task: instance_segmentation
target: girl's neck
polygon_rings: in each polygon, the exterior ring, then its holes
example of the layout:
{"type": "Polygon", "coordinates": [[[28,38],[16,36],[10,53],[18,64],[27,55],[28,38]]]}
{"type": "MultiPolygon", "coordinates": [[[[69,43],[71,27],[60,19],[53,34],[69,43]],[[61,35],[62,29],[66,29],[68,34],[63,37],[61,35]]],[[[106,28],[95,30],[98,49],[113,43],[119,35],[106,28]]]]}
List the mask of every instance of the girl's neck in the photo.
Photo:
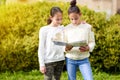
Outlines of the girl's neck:
{"type": "Polygon", "coordinates": [[[77,26],[81,24],[81,22],[80,20],[78,24],[73,24],[71,25],[77,26]]]}
{"type": "Polygon", "coordinates": [[[50,26],[55,27],[61,26],[59,25],[58,25],[51,23],[50,26]]]}

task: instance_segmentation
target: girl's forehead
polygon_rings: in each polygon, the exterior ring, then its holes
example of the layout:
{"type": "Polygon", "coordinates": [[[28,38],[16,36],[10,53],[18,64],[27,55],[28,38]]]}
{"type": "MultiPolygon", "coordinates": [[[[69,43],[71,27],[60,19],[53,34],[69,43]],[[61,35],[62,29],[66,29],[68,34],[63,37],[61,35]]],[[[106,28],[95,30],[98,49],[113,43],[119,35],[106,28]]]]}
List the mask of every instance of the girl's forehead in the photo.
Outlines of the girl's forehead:
{"type": "Polygon", "coordinates": [[[70,12],[69,17],[79,17],[81,15],[77,13],[71,13],[70,12]]]}
{"type": "Polygon", "coordinates": [[[62,13],[61,12],[57,12],[54,16],[55,17],[62,17],[62,13]]]}

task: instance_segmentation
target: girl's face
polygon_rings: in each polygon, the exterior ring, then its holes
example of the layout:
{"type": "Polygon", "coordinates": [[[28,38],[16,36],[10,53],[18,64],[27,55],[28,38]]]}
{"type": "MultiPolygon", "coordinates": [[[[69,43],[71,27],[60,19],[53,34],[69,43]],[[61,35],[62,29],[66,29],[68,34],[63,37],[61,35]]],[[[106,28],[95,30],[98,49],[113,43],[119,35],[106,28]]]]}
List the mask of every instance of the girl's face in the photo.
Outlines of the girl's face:
{"type": "Polygon", "coordinates": [[[55,26],[60,26],[58,25],[62,24],[62,13],[61,12],[57,12],[52,18],[51,16],[52,24],[55,26]]]}
{"type": "Polygon", "coordinates": [[[69,18],[72,24],[75,25],[79,25],[80,23],[80,17],[81,15],[77,13],[70,13],[69,16],[69,18]]]}

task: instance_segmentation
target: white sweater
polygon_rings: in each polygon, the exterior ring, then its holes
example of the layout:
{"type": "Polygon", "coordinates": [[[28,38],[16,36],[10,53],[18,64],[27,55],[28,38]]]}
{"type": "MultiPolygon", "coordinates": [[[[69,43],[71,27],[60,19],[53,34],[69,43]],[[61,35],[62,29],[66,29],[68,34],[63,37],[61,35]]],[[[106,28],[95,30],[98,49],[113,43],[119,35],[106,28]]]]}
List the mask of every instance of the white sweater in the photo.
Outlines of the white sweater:
{"type": "Polygon", "coordinates": [[[94,34],[91,30],[91,25],[87,24],[88,23],[84,24],[81,23],[80,25],[76,26],[75,26],[72,24],[67,25],[65,28],[64,34],[65,38],[65,41],[69,43],[73,42],[78,41],[86,40],[86,42],[88,45],[90,49],[88,52],[80,52],[79,47],[73,47],[71,51],[67,52],[66,53],[66,57],[70,58],[71,59],[78,60],[86,58],[90,56],[89,52],[92,52],[93,48],[94,50],[95,43],[94,34]]]}
{"type": "Polygon", "coordinates": [[[63,49],[63,46],[59,46],[54,44],[52,40],[52,39],[56,33],[57,33],[62,30],[63,30],[63,27],[62,26],[56,27],[54,27],[50,25],[46,26],[45,26],[40,29],[39,34],[39,43],[38,54],[39,62],[40,66],[45,66],[45,63],[56,62],[56,61],[60,61],[65,59],[64,55],[63,51],[64,53],[63,49]]]}

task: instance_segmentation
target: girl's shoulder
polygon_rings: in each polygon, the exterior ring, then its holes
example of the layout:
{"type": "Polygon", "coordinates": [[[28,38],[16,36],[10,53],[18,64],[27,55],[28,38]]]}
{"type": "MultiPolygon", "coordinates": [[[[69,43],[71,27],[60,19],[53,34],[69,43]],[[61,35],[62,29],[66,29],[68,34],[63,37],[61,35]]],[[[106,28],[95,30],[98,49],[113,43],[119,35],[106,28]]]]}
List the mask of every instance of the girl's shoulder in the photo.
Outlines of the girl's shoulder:
{"type": "Polygon", "coordinates": [[[69,29],[73,27],[73,25],[71,24],[69,24],[65,26],[65,29],[69,29]]]}
{"type": "Polygon", "coordinates": [[[71,23],[65,26],[66,27],[71,27],[73,25],[71,23]]]}
{"type": "Polygon", "coordinates": [[[49,26],[48,25],[40,27],[39,32],[46,32],[49,28],[49,26]]]}
{"type": "Polygon", "coordinates": [[[90,24],[86,23],[84,23],[80,24],[84,26],[84,28],[86,28],[91,29],[92,27],[90,24]]]}
{"type": "Polygon", "coordinates": [[[45,25],[47,26],[43,26],[39,29],[44,29],[49,28],[49,25],[45,25]]]}
{"type": "Polygon", "coordinates": [[[81,24],[87,27],[93,27],[88,23],[83,23],[81,24]]]}

